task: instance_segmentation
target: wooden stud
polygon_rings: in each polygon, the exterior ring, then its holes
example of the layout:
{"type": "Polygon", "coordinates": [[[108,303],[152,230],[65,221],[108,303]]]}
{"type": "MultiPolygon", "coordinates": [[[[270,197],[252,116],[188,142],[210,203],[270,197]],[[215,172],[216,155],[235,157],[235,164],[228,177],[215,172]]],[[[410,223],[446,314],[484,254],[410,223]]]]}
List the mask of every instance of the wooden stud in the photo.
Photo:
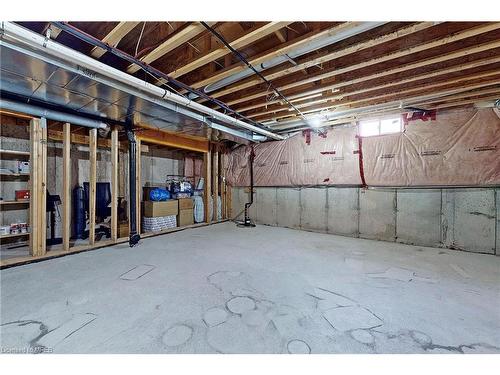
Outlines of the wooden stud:
{"type": "Polygon", "coordinates": [[[141,157],[141,139],[136,138],[136,223],[137,233],[140,234],[141,232],[141,207],[142,187],[141,164],[142,166],[141,157]]]}
{"type": "Polygon", "coordinates": [[[211,186],[211,153],[210,149],[204,153],[204,168],[205,172],[204,187],[204,206],[205,220],[207,223],[211,223],[211,216],[209,210],[210,206],[211,186]]]}
{"type": "Polygon", "coordinates": [[[40,230],[40,225],[38,221],[39,203],[38,184],[39,186],[39,163],[40,161],[38,156],[39,152],[38,150],[40,145],[39,119],[32,119],[30,122],[30,151],[31,157],[30,164],[30,184],[29,182],[30,196],[29,225],[31,229],[29,250],[31,255],[35,256],[39,255],[39,244],[37,232],[40,230]]]}
{"type": "Polygon", "coordinates": [[[119,148],[118,131],[117,127],[113,127],[111,134],[111,165],[112,169],[111,182],[111,238],[113,242],[116,242],[118,238],[118,174],[118,158],[119,148]]]}
{"type": "Polygon", "coordinates": [[[219,186],[219,156],[218,145],[216,145],[214,149],[213,158],[213,170],[212,174],[213,178],[213,218],[214,222],[219,220],[218,213],[218,208],[219,186]]]}
{"type": "Polygon", "coordinates": [[[39,199],[39,210],[38,215],[39,229],[38,233],[39,249],[39,255],[44,255],[46,252],[46,229],[47,227],[46,222],[47,212],[46,214],[47,184],[47,119],[42,117],[39,122],[40,126],[39,133],[40,131],[39,162],[39,185],[38,189],[39,199]]]}
{"type": "Polygon", "coordinates": [[[220,153],[220,173],[221,195],[221,201],[222,219],[226,219],[227,217],[227,212],[226,185],[225,163],[225,155],[224,153],[220,153]]]}
{"type": "Polygon", "coordinates": [[[95,215],[96,211],[96,181],[97,147],[97,129],[94,128],[89,130],[89,160],[90,164],[89,185],[89,244],[92,245],[95,243],[95,223],[96,219],[95,215]]]}
{"type": "Polygon", "coordinates": [[[63,183],[62,216],[62,229],[63,251],[69,251],[70,246],[71,228],[71,160],[70,156],[71,146],[71,125],[68,123],[64,123],[63,128],[63,183]]]}

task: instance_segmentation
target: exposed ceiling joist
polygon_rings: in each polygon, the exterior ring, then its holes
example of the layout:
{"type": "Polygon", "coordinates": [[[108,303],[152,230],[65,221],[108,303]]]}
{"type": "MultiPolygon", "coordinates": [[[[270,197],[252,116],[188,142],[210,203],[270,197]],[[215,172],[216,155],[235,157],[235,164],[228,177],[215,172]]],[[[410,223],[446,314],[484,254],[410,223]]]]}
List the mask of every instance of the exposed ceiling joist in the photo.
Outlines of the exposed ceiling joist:
{"type": "MultiPolygon", "coordinates": [[[[101,40],[105,43],[115,48],[119,42],[133,29],[140,23],[138,22],[120,22],[101,40]]],[[[99,59],[106,51],[98,47],[94,47],[91,52],[91,56],[97,59],[99,59]]]]}
{"type": "MultiPolygon", "coordinates": [[[[313,58],[291,67],[279,70],[273,73],[265,75],[265,78],[269,80],[273,80],[326,62],[338,58],[369,48],[421,31],[436,25],[434,22],[422,22],[417,24],[365,41],[356,44],[340,50],[325,54],[322,56],[313,58]]],[[[230,94],[256,85],[263,82],[259,79],[253,78],[244,82],[212,94],[212,96],[216,98],[230,94]]]]}
{"type": "MultiPolygon", "coordinates": [[[[180,46],[192,39],[206,30],[199,22],[194,22],[181,30],[177,32],[162,43],[152,51],[139,59],[146,64],[150,64],[180,46]]],[[[138,65],[132,64],[126,69],[128,73],[132,74],[138,71],[140,68],[138,65]]],[[[211,22],[208,24],[212,25],[217,22],[211,22]]]]}
{"type": "MultiPolygon", "coordinates": [[[[361,22],[346,22],[319,32],[312,31],[297,39],[289,42],[284,45],[280,45],[253,58],[249,59],[249,63],[255,66],[267,60],[287,54],[291,51],[306,45],[318,39],[327,37],[343,31],[358,27],[361,22]]],[[[247,67],[238,63],[237,63],[224,70],[219,73],[197,82],[191,84],[192,87],[199,88],[218,81],[246,69],[247,67]]]]}
{"type": "MultiPolygon", "coordinates": [[[[312,75],[305,79],[292,82],[288,84],[278,87],[279,90],[283,91],[303,85],[335,76],[381,63],[413,54],[419,52],[461,40],[495,30],[500,29],[500,22],[498,23],[490,23],[477,27],[472,28],[434,41],[421,44],[376,58],[333,70],[322,74],[312,75]]],[[[225,103],[229,105],[233,105],[267,95],[265,91],[233,100],[225,103]]],[[[467,50],[474,50],[472,47],[467,50]]],[[[465,51],[465,54],[470,53],[465,51]]],[[[448,56],[453,54],[447,54],[448,56]]]]}
{"type": "MultiPolygon", "coordinates": [[[[270,34],[271,34],[288,25],[291,22],[270,22],[262,26],[251,32],[246,34],[230,43],[233,48],[238,49],[245,47],[270,34]]],[[[167,74],[174,78],[184,75],[200,67],[216,60],[230,53],[229,49],[225,47],[221,47],[204,55],[167,74]]]]}
{"type": "MultiPolygon", "coordinates": [[[[326,106],[316,107],[308,110],[304,110],[303,113],[310,114],[333,109],[331,108],[351,106],[366,102],[377,102],[381,99],[396,96],[398,101],[414,101],[420,99],[425,99],[429,97],[437,97],[456,93],[498,84],[500,76],[500,71],[496,69],[496,71],[484,73],[449,81],[437,83],[399,91],[356,100],[332,103],[326,106]],[[465,81],[469,81],[475,79],[486,78],[487,77],[496,76],[495,79],[478,83],[474,83],[466,86],[459,85],[461,87],[448,89],[442,92],[435,92],[428,95],[413,97],[406,97],[403,95],[419,91],[423,91],[442,86],[461,83],[465,81]]],[[[272,116],[260,119],[261,122],[281,119],[294,116],[290,113],[285,115],[272,116]]]]}
{"type": "MultiPolygon", "coordinates": [[[[364,93],[388,88],[417,81],[436,77],[447,74],[454,73],[464,70],[500,62],[500,57],[492,57],[450,67],[433,71],[430,73],[426,73],[418,75],[414,75],[408,78],[394,81],[380,85],[367,87],[359,90],[344,92],[334,95],[323,96],[319,99],[324,101],[338,99],[347,96],[358,95],[364,93]]],[[[261,103],[260,104],[238,109],[239,112],[245,112],[251,109],[255,109],[266,105],[261,103]]],[[[297,106],[300,107],[306,105],[310,103],[305,103],[297,106]]],[[[274,111],[270,110],[265,113],[271,113],[274,111]]],[[[250,118],[258,114],[251,114],[250,118]]],[[[274,103],[278,103],[280,101],[273,101],[274,103]]],[[[268,105],[273,103],[269,102],[268,105]]],[[[287,108],[281,109],[286,110],[287,108]]],[[[263,112],[259,114],[264,114],[263,112]]]]}

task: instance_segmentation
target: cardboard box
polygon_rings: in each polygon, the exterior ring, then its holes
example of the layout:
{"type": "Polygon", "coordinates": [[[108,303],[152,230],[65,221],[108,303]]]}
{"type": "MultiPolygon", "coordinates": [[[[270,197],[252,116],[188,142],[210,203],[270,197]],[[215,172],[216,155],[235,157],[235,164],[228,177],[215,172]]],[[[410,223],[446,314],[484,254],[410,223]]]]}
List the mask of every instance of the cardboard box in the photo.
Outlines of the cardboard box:
{"type": "Polygon", "coordinates": [[[168,200],[166,201],[158,201],[160,202],[152,201],[147,201],[143,202],[143,215],[146,217],[160,217],[176,215],[178,214],[178,200],[168,200]]]}
{"type": "Polygon", "coordinates": [[[118,224],[118,238],[128,237],[129,235],[129,223],[127,222],[123,222],[118,224]]]}
{"type": "Polygon", "coordinates": [[[142,222],[142,228],[144,232],[156,232],[164,230],[170,228],[175,228],[177,225],[176,215],[160,217],[143,217],[142,222]]]}
{"type": "Polygon", "coordinates": [[[192,198],[180,198],[179,200],[178,198],[179,204],[179,210],[186,210],[193,209],[194,207],[194,203],[192,198]]]}
{"type": "Polygon", "coordinates": [[[189,209],[185,210],[181,210],[179,211],[178,220],[177,219],[179,228],[180,227],[194,224],[194,209],[189,209]]]}

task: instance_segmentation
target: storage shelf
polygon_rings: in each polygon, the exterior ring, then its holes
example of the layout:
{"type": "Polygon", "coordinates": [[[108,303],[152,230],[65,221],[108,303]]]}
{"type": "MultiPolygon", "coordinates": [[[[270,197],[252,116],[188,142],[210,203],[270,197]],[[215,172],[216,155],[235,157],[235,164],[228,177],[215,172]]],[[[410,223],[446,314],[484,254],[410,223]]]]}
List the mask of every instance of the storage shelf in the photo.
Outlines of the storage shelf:
{"type": "Polygon", "coordinates": [[[0,239],[9,238],[21,237],[25,236],[29,236],[30,233],[17,233],[19,234],[14,234],[0,235],[0,239]]]}
{"type": "Polygon", "coordinates": [[[28,177],[31,175],[28,173],[8,173],[0,172],[0,175],[3,176],[20,177],[28,177]]]}
{"type": "Polygon", "coordinates": [[[30,157],[30,152],[18,151],[12,150],[0,149],[0,154],[11,155],[15,156],[19,156],[30,157]]]}
{"type": "Polygon", "coordinates": [[[14,205],[25,204],[29,204],[30,200],[28,199],[24,200],[14,201],[8,201],[0,200],[0,205],[14,205]]]}

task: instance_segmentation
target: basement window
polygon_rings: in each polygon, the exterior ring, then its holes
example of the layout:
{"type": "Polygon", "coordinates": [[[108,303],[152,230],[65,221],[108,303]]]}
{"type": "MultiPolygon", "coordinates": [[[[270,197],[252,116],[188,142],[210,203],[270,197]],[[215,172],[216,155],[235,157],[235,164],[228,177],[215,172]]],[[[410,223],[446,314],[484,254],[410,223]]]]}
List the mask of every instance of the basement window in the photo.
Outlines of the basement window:
{"type": "Polygon", "coordinates": [[[402,132],[402,124],[401,117],[399,116],[395,117],[388,118],[364,120],[359,122],[359,132],[360,136],[364,137],[381,135],[402,132]]]}

